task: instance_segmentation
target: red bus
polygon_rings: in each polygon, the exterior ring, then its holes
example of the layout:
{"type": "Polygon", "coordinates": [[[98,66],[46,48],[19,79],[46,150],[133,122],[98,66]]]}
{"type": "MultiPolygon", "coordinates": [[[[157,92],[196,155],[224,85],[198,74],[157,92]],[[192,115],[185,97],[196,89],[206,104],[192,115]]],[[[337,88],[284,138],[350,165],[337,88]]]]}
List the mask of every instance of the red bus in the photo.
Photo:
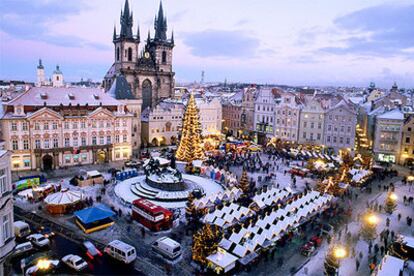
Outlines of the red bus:
{"type": "Polygon", "coordinates": [[[173,223],[173,213],[167,209],[156,205],[145,199],[138,199],[133,201],[132,212],[132,218],[139,222],[141,224],[153,231],[166,230],[171,228],[173,223]]]}

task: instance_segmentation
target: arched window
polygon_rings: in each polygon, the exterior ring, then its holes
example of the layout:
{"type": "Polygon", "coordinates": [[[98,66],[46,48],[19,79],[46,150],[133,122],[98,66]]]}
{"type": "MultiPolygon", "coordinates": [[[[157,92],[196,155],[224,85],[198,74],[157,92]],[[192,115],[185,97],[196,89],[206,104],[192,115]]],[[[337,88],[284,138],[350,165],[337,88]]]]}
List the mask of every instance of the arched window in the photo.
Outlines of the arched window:
{"type": "Polygon", "coordinates": [[[128,49],[128,61],[132,61],[132,49],[130,46],[128,49]]]}
{"type": "Polygon", "coordinates": [[[59,76],[56,77],[57,81],[59,81],[59,76]]]}
{"type": "Polygon", "coordinates": [[[167,61],[167,55],[166,51],[163,51],[162,54],[162,63],[166,63],[167,61]]]}
{"type": "Polygon", "coordinates": [[[120,59],[120,51],[119,47],[117,47],[116,52],[116,60],[119,61],[120,59]]]}

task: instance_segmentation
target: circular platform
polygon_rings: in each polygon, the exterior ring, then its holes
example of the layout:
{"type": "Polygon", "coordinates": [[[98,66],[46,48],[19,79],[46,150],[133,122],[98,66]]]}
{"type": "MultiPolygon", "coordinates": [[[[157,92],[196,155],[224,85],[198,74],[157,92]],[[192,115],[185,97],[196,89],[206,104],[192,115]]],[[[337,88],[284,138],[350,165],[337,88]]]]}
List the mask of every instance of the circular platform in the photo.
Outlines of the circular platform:
{"type": "Polygon", "coordinates": [[[149,185],[146,182],[145,175],[132,178],[123,181],[117,184],[115,188],[115,194],[124,201],[130,203],[139,198],[144,198],[149,200],[158,205],[168,208],[185,208],[189,192],[195,189],[199,189],[207,195],[207,196],[224,190],[223,188],[213,180],[198,176],[183,174],[182,176],[187,188],[181,191],[171,191],[159,189],[149,185]]]}

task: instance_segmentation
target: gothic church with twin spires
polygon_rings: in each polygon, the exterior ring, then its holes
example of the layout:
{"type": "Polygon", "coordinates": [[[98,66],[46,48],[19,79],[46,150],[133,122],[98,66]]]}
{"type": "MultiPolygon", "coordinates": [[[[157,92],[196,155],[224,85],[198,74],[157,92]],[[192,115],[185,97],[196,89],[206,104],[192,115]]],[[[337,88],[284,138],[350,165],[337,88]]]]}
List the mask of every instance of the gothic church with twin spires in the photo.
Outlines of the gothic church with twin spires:
{"type": "Polygon", "coordinates": [[[148,35],[144,45],[140,47],[141,39],[139,27],[138,25],[134,35],[133,30],[133,14],[129,6],[128,0],[125,0],[124,8],[121,12],[120,21],[121,28],[118,34],[115,26],[113,35],[114,51],[114,62],[106,74],[103,83],[105,90],[115,98],[125,102],[130,111],[134,113],[136,119],[133,128],[133,148],[138,149],[141,143],[140,139],[141,133],[141,113],[144,109],[154,107],[160,100],[172,97],[174,90],[174,73],[172,67],[172,61],[174,42],[173,32],[167,39],[167,21],[163,9],[161,1],[160,3],[158,13],[155,17],[154,24],[155,34],[153,39],[149,30],[148,35]]]}

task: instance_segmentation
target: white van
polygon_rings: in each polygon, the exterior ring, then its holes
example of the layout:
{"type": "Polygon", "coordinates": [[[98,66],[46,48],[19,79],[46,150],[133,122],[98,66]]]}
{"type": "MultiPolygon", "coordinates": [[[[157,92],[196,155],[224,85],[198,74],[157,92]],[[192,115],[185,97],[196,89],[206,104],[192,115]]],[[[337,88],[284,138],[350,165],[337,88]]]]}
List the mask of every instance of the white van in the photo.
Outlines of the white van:
{"type": "Polygon", "coordinates": [[[158,252],[164,256],[171,259],[175,259],[181,255],[181,246],[179,243],[168,237],[162,237],[155,241],[152,245],[152,249],[157,252],[158,252]]]}
{"type": "Polygon", "coordinates": [[[29,224],[23,221],[16,221],[13,223],[14,227],[14,232],[16,237],[21,238],[22,238],[30,234],[31,232],[29,224]]]}
{"type": "Polygon", "coordinates": [[[128,244],[118,240],[114,240],[107,245],[104,250],[107,254],[113,258],[128,264],[134,261],[137,257],[135,248],[132,246],[128,244]]]}

